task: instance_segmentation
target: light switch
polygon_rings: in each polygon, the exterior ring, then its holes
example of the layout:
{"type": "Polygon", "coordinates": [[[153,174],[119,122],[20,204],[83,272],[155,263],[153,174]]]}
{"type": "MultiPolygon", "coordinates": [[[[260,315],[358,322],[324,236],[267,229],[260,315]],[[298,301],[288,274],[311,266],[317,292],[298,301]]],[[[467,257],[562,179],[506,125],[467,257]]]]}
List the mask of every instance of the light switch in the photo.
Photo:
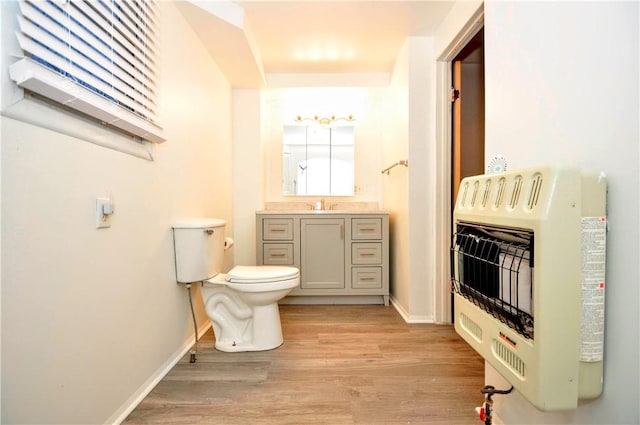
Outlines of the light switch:
{"type": "Polygon", "coordinates": [[[113,203],[110,199],[98,197],[96,200],[96,228],[109,228],[111,225],[110,221],[112,213],[114,212],[113,203]]]}

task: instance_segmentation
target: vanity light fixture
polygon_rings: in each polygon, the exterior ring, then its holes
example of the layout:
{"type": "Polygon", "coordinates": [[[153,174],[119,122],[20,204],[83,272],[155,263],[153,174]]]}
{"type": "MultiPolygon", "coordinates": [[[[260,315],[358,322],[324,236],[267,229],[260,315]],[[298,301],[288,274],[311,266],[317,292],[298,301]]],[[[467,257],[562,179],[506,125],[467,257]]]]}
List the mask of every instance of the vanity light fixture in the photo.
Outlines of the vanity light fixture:
{"type": "Polygon", "coordinates": [[[313,117],[307,117],[303,118],[302,116],[298,115],[295,119],[296,122],[311,121],[316,122],[321,125],[330,125],[332,122],[341,120],[351,122],[356,120],[352,115],[345,117],[336,117],[334,114],[330,117],[320,117],[316,115],[313,117]]]}

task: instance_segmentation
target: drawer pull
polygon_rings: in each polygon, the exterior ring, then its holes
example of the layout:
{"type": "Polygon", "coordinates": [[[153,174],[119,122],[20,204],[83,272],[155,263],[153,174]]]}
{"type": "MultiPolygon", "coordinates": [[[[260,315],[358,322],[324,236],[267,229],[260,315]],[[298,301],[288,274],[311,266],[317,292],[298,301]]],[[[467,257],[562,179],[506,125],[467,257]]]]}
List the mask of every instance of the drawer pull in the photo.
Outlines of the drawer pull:
{"type": "Polygon", "coordinates": [[[272,232],[284,232],[285,230],[286,229],[278,228],[273,228],[269,230],[272,232]]]}
{"type": "Polygon", "coordinates": [[[359,256],[373,256],[376,254],[374,253],[359,253],[359,256]]]}
{"type": "Polygon", "coordinates": [[[362,228],[359,230],[364,231],[373,231],[377,229],[373,228],[362,228]]]}
{"type": "Polygon", "coordinates": [[[358,280],[363,281],[372,281],[377,280],[373,277],[362,277],[358,280]]]}
{"type": "Polygon", "coordinates": [[[284,257],[287,255],[283,253],[272,253],[271,252],[270,257],[284,257]]]}

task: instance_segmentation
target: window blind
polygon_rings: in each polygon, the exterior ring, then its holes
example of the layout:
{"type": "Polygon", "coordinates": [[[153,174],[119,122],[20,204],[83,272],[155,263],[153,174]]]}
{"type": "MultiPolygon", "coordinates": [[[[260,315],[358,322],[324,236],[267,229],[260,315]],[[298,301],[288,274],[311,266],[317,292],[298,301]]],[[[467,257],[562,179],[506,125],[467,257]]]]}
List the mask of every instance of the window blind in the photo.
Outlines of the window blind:
{"type": "Polygon", "coordinates": [[[24,57],[10,66],[10,76],[21,87],[62,104],[133,135],[152,142],[164,142],[158,119],[157,105],[158,13],[156,1],[149,0],[20,0],[19,29],[17,35],[24,57]]]}

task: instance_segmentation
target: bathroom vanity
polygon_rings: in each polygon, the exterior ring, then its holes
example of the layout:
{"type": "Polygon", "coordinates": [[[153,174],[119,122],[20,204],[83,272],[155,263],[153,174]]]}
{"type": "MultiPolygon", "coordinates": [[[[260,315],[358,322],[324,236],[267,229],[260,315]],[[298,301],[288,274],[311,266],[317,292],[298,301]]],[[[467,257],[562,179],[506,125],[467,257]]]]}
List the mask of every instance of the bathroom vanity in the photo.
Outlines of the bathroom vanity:
{"type": "Polygon", "coordinates": [[[314,210],[289,212],[265,210],[256,213],[257,265],[288,265],[300,268],[300,285],[289,294],[281,303],[373,304],[377,303],[389,305],[389,228],[388,213],[379,211],[356,211],[314,210]]]}

